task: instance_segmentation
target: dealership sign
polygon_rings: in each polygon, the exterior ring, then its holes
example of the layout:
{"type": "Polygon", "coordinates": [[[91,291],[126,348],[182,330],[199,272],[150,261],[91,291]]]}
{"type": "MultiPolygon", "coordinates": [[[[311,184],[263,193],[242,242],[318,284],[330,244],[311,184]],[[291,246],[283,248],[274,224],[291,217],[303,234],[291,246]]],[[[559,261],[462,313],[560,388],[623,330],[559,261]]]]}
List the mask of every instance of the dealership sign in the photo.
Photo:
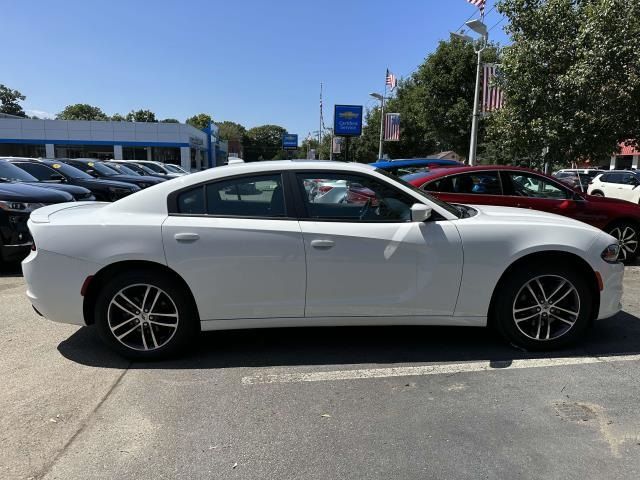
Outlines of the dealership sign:
{"type": "Polygon", "coordinates": [[[296,134],[290,134],[288,133],[283,135],[282,144],[283,145],[283,149],[297,149],[298,147],[298,135],[296,134]]]}
{"type": "Polygon", "coordinates": [[[334,110],[334,134],[338,136],[360,136],[362,132],[362,125],[363,107],[356,105],[335,105],[334,110]]]}

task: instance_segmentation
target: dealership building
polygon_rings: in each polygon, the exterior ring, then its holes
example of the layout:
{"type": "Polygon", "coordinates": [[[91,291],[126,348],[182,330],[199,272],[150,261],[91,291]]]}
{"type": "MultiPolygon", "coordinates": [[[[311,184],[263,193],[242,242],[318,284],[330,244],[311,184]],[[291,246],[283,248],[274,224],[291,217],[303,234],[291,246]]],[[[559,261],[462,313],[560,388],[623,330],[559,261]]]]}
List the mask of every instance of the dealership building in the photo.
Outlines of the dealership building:
{"type": "Polygon", "coordinates": [[[77,158],[153,160],[180,165],[187,170],[195,171],[222,164],[226,161],[225,145],[218,140],[218,128],[214,124],[204,132],[188,124],[139,122],[107,121],[52,120],[28,119],[0,114],[0,156],[12,156],[54,158],[77,158]]]}

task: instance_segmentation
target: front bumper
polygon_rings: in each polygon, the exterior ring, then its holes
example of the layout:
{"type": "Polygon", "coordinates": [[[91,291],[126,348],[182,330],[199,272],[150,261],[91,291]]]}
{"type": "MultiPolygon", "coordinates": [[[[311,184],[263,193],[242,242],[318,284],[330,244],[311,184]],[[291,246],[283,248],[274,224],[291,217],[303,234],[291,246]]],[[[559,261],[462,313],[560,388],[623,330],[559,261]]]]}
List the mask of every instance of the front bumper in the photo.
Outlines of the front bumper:
{"type": "Polygon", "coordinates": [[[8,212],[0,212],[0,260],[9,262],[14,261],[19,261],[25,258],[28,254],[32,244],[32,239],[27,226],[28,214],[8,212]]]}
{"type": "Polygon", "coordinates": [[[624,272],[624,266],[622,263],[610,264],[603,261],[598,267],[597,270],[602,279],[603,287],[600,293],[600,306],[597,319],[603,319],[608,318],[616,314],[622,310],[622,303],[624,272]]]}

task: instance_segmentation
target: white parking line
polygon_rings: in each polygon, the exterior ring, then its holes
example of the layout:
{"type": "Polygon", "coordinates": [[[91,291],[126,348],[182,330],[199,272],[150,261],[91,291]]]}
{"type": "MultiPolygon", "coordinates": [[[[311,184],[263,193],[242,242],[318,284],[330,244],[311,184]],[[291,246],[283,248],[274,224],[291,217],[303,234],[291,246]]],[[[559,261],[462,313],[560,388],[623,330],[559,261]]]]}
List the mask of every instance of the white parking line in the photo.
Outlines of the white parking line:
{"type": "Polygon", "coordinates": [[[577,357],[555,358],[524,359],[514,360],[510,362],[490,362],[486,361],[455,364],[432,365],[348,370],[325,371],[302,373],[260,374],[242,377],[241,381],[243,385],[332,381],[362,379],[417,376],[452,374],[463,373],[506,370],[577,365],[631,361],[640,360],[639,354],[605,357],[577,357]]]}

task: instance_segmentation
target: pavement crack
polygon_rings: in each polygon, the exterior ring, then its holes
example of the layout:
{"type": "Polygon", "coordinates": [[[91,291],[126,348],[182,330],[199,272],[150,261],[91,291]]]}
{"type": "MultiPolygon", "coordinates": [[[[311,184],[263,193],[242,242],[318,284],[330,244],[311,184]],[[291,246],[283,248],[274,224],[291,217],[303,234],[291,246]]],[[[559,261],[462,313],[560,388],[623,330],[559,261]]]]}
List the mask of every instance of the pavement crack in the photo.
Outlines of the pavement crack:
{"type": "Polygon", "coordinates": [[[40,479],[45,477],[74,442],[85,430],[91,422],[91,420],[104,403],[121,382],[122,379],[131,368],[132,362],[129,362],[125,369],[121,373],[82,422],[77,430],[67,441],[48,463],[43,466],[40,471],[30,476],[29,478],[40,479]]]}

